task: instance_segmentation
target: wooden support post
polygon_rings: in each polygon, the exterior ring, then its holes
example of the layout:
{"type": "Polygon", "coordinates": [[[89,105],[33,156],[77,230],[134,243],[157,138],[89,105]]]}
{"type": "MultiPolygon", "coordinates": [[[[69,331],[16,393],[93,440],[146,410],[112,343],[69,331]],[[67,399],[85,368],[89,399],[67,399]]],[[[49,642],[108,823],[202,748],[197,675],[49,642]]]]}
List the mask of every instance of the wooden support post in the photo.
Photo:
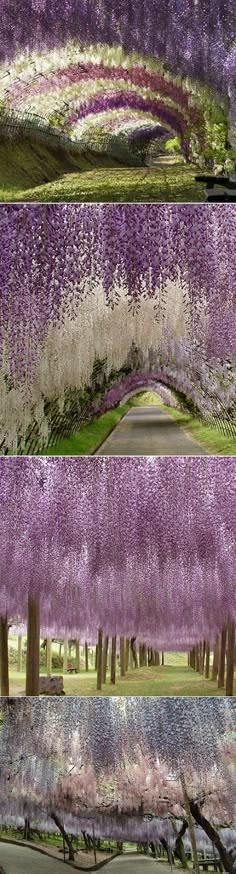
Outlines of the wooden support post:
{"type": "Polygon", "coordinates": [[[181,773],[180,778],[183,794],[184,804],[186,816],[188,823],[189,833],[192,849],[194,868],[195,874],[200,874],[196,838],[193,820],[190,808],[190,803],[187,791],[184,775],[181,773]]]}
{"type": "Polygon", "coordinates": [[[107,666],[108,650],[109,638],[110,637],[106,636],[104,642],[103,650],[102,669],[102,681],[105,685],[106,682],[107,666]]]}
{"type": "Polygon", "coordinates": [[[48,638],[47,637],[46,646],[46,668],[47,676],[51,676],[52,670],[52,640],[48,638]]]}
{"type": "Polygon", "coordinates": [[[85,643],[85,669],[87,673],[89,670],[88,653],[88,645],[86,640],[85,643]]]}
{"type": "Polygon", "coordinates": [[[120,674],[123,678],[125,675],[125,641],[124,637],[120,637],[120,674]]]}
{"type": "Polygon", "coordinates": [[[116,678],[116,637],[112,637],[111,657],[111,674],[110,678],[111,684],[115,684],[116,678]]]}
{"type": "Polygon", "coordinates": [[[132,637],[130,643],[131,650],[133,659],[134,668],[137,669],[138,667],[138,659],[137,655],[136,644],[135,642],[136,638],[134,637],[132,637]]]}
{"type": "Polygon", "coordinates": [[[68,663],[68,639],[65,638],[63,642],[63,674],[65,674],[67,673],[68,663]]]}
{"type": "Polygon", "coordinates": [[[206,653],[205,672],[205,678],[209,679],[210,667],[210,645],[208,640],[206,643],[206,653]]]}
{"type": "Polygon", "coordinates": [[[203,674],[204,674],[205,661],[206,651],[206,641],[204,641],[201,643],[201,647],[200,652],[201,653],[200,660],[200,673],[203,674]]]}
{"type": "Polygon", "coordinates": [[[78,638],[76,641],[76,668],[79,673],[80,671],[80,642],[78,638]]]}
{"type": "Polygon", "coordinates": [[[8,648],[8,622],[7,615],[0,617],[0,676],[1,696],[9,696],[9,671],[8,648]]]}
{"type": "Polygon", "coordinates": [[[143,645],[143,666],[146,667],[147,665],[147,648],[145,642],[143,645]]]}
{"type": "Polygon", "coordinates": [[[18,639],[17,658],[17,672],[21,672],[22,668],[22,635],[18,635],[18,639]]]}
{"type": "Polygon", "coordinates": [[[219,661],[219,639],[217,636],[214,647],[213,656],[212,672],[211,677],[212,680],[216,681],[218,675],[219,661]]]}
{"type": "Polygon", "coordinates": [[[129,639],[126,639],[125,650],[125,670],[127,671],[129,670],[130,652],[130,643],[129,639]]]}
{"type": "Polygon", "coordinates": [[[227,664],[226,687],[226,696],[233,696],[234,692],[234,661],[235,639],[235,627],[234,622],[230,621],[228,624],[227,633],[227,664]]]}
{"type": "Polygon", "coordinates": [[[139,668],[143,666],[143,660],[142,662],[143,656],[142,646],[140,643],[139,645],[139,668]]]}
{"type": "Polygon", "coordinates": [[[221,633],[220,646],[219,666],[218,683],[218,688],[223,688],[225,683],[225,666],[226,650],[227,630],[227,626],[224,626],[221,633]]]}
{"type": "Polygon", "coordinates": [[[200,656],[199,645],[197,644],[195,648],[195,669],[198,673],[200,669],[200,656]]]}
{"type": "Polygon", "coordinates": [[[102,666],[103,644],[103,633],[101,628],[99,628],[98,633],[97,654],[97,691],[101,690],[102,684],[102,666]]]}
{"type": "Polygon", "coordinates": [[[39,600],[29,596],[28,601],[27,633],[27,647],[26,670],[26,696],[39,696],[39,667],[40,645],[40,611],[39,600]]]}

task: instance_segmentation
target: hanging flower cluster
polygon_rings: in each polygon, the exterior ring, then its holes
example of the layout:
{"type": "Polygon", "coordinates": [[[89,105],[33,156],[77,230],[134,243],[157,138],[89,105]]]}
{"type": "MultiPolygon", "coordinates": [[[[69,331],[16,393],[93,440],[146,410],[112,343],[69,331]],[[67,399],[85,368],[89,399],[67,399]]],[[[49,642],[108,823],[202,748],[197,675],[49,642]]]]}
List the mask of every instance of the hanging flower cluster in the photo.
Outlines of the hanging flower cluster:
{"type": "Polygon", "coordinates": [[[1,366],[0,380],[1,416],[0,441],[2,448],[18,450],[31,426],[37,428],[39,447],[50,439],[51,427],[46,402],[57,401],[58,409],[68,421],[67,433],[79,426],[81,414],[81,398],[77,397],[77,412],[73,406],[73,428],[69,421],[67,392],[93,389],[86,402],[91,414],[119,402],[127,388],[123,377],[143,374],[177,389],[186,395],[203,416],[222,421],[235,420],[236,307],[236,217],[230,206],[212,205],[206,211],[205,206],[125,204],[83,205],[42,205],[2,206],[0,218],[1,255],[0,276],[0,344],[1,366]]]}
{"type": "Polygon", "coordinates": [[[28,593],[41,598],[41,626],[53,636],[83,637],[94,642],[100,625],[107,635],[135,636],[160,650],[187,648],[201,640],[213,641],[230,616],[236,618],[235,571],[235,493],[234,458],[203,458],[96,458],[64,458],[20,458],[2,459],[0,470],[1,499],[0,526],[1,610],[20,622],[26,619],[28,593]]]}
{"type": "Polygon", "coordinates": [[[80,140],[84,133],[99,143],[101,136],[101,121],[104,126],[102,140],[106,139],[107,126],[121,124],[124,135],[127,136],[126,121],[122,121],[122,114],[125,107],[134,120],[138,111],[140,129],[145,118],[159,121],[170,135],[179,135],[183,153],[196,161],[210,160],[222,164],[227,156],[226,141],[228,120],[233,130],[235,121],[234,68],[233,46],[235,31],[235,12],[232,1],[220,16],[216,10],[221,0],[211,0],[205,10],[196,2],[181,4],[176,0],[168,11],[165,1],[152,0],[147,13],[143,0],[135,4],[134,0],[111,7],[107,0],[102,0],[92,12],[85,1],[78,11],[75,0],[56,12],[49,0],[43,7],[21,0],[18,11],[19,18],[11,20],[11,15],[3,0],[2,21],[2,58],[0,95],[5,107],[42,116],[52,125],[62,127],[73,139],[80,140]],[[26,19],[28,24],[26,33],[23,24],[26,19]],[[212,15],[216,24],[212,30],[212,15]]]}
{"type": "Polygon", "coordinates": [[[167,4],[165,0],[152,0],[147,7],[144,0],[119,0],[119,4],[114,0],[99,0],[95,8],[91,0],[82,0],[79,9],[76,0],[59,1],[55,0],[20,0],[16,9],[10,9],[7,0],[1,0],[1,22],[2,38],[1,53],[3,58],[13,58],[17,52],[26,50],[31,53],[35,48],[57,48],[65,45],[70,40],[74,42],[78,40],[85,46],[98,43],[119,46],[132,51],[143,52],[147,55],[164,57],[170,68],[189,76],[209,82],[224,91],[224,68],[233,46],[236,27],[236,16],[234,0],[229,0],[226,7],[225,0],[209,0],[203,3],[175,0],[167,4]]]}
{"type": "MultiPolygon", "coordinates": [[[[61,817],[69,832],[76,835],[80,829],[90,833],[93,825],[97,835],[124,840],[129,838],[131,827],[133,840],[166,840],[172,848],[186,812],[181,780],[183,774],[190,800],[200,801],[203,813],[216,825],[234,825],[236,813],[235,774],[235,707],[233,702],[223,700],[186,699],[185,708],[179,699],[129,698],[121,703],[121,699],[70,699],[58,699],[56,703],[51,700],[18,702],[9,710],[5,709],[0,739],[1,785],[0,815],[3,823],[27,815],[37,819],[43,829],[48,821],[50,831],[54,812],[61,817]],[[232,751],[226,756],[226,746],[232,751]]],[[[225,845],[230,847],[235,829],[221,829],[220,833],[225,845]]],[[[207,845],[207,835],[201,829],[195,831],[198,847],[207,845]]]]}

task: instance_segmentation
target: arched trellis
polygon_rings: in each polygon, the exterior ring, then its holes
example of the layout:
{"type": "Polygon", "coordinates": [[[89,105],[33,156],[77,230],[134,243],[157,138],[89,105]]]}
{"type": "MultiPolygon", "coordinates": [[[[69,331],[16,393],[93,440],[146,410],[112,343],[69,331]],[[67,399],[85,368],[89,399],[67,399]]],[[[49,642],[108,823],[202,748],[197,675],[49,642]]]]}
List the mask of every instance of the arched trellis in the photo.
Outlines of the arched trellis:
{"type": "Polygon", "coordinates": [[[188,650],[190,667],[209,676],[210,649],[214,649],[213,674],[220,688],[224,688],[226,655],[227,650],[226,692],[233,694],[234,664],[234,627],[236,612],[234,577],[235,548],[234,515],[234,458],[153,459],[97,458],[91,459],[2,459],[0,468],[1,490],[1,604],[2,692],[7,689],[7,615],[25,623],[28,609],[27,693],[36,695],[39,687],[39,653],[40,619],[44,636],[82,637],[94,642],[98,636],[97,666],[99,690],[106,676],[108,640],[112,638],[111,675],[114,683],[117,642],[120,637],[121,676],[125,674],[128,651],[125,640],[130,642],[132,657],[135,663],[134,638],[151,651],[153,665],[157,651],[188,650]]]}
{"type": "Polygon", "coordinates": [[[231,207],[212,206],[206,211],[205,206],[127,205],[16,206],[2,207],[0,219],[2,246],[0,309],[1,395],[2,420],[1,431],[1,451],[36,451],[63,432],[68,434],[80,426],[80,422],[119,401],[122,397],[123,381],[130,376],[134,385],[141,375],[159,378],[189,398],[200,415],[227,429],[234,428],[235,406],[235,344],[236,222],[231,207]]]}
{"type": "Polygon", "coordinates": [[[11,700],[10,705],[3,699],[3,716],[0,741],[1,779],[1,795],[0,814],[3,822],[14,822],[26,814],[31,818],[37,818],[42,828],[58,819],[63,821],[70,834],[77,834],[80,829],[90,832],[92,824],[96,834],[126,840],[133,834],[133,840],[165,840],[173,849],[174,835],[186,820],[192,838],[188,804],[195,823],[195,839],[198,848],[208,846],[210,834],[227,872],[234,871],[229,851],[235,831],[235,708],[233,702],[217,699],[186,699],[183,709],[183,700],[138,698],[99,700],[69,699],[34,701],[11,700]],[[198,829],[198,814],[203,823],[203,829],[198,829]],[[222,820],[231,827],[222,829],[222,820]]]}
{"type": "Polygon", "coordinates": [[[27,8],[27,16],[32,28],[26,40],[20,19],[16,28],[14,50],[9,35],[9,12],[5,19],[3,10],[3,58],[2,95],[6,106],[30,110],[50,118],[50,124],[66,126],[66,130],[76,139],[82,135],[81,123],[77,131],[77,120],[97,113],[98,128],[100,113],[115,107],[114,117],[117,123],[117,113],[124,104],[131,110],[140,108],[162,119],[181,135],[183,151],[194,160],[223,160],[227,155],[226,143],[230,97],[232,122],[234,101],[231,97],[234,67],[232,50],[234,10],[230,8],[222,18],[214,14],[215,29],[212,28],[208,10],[202,10],[193,2],[189,20],[187,46],[182,17],[178,8],[163,12],[159,4],[154,0],[146,18],[141,1],[135,11],[131,0],[128,9],[111,9],[105,0],[93,14],[96,23],[95,31],[87,20],[88,8],[75,11],[72,2],[65,18],[63,9],[56,27],[52,23],[54,14],[49,6],[27,8]],[[204,47],[198,58],[194,42],[188,50],[188,42],[191,38],[191,29],[194,36],[204,47]],[[207,50],[207,41],[212,42],[212,51],[207,50]],[[177,43],[184,47],[178,56],[177,43]],[[134,25],[130,29],[130,16],[134,18],[134,25]],[[168,28],[162,28],[167,16],[168,28]],[[109,30],[104,27],[104,14],[109,30]],[[217,46],[218,63],[215,56],[217,46]]]}

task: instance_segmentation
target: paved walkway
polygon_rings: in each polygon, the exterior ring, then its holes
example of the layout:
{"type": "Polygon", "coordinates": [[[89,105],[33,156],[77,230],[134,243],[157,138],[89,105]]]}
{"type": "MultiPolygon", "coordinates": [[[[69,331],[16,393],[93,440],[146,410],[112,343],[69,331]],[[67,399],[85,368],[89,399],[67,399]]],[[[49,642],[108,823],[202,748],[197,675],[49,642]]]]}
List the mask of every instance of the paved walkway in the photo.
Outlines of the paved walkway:
{"type": "Polygon", "coordinates": [[[137,874],[161,874],[167,874],[170,870],[169,865],[164,864],[149,857],[142,855],[135,854],[133,855],[127,855],[125,854],[118,857],[111,862],[102,870],[108,874],[137,874]]]}
{"type": "MultiPolygon", "coordinates": [[[[22,846],[0,843],[0,866],[2,866],[5,874],[59,874],[69,870],[68,866],[64,866],[56,859],[52,859],[47,856],[22,846]]],[[[71,868],[72,872],[75,869],[71,868]]]]}
{"type": "Polygon", "coordinates": [[[176,424],[171,416],[157,406],[138,406],[130,409],[95,454],[100,455],[136,456],[141,455],[184,455],[188,456],[199,455],[206,455],[207,453],[183,428],[176,424]]]}

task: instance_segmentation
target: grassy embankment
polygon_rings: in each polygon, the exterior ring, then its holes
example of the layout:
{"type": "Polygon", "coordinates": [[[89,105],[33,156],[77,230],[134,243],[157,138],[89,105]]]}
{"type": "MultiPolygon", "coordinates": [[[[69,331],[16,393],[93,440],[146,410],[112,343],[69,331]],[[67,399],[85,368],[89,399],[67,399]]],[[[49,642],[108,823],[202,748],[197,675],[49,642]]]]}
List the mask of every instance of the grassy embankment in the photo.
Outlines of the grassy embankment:
{"type": "Polygon", "coordinates": [[[0,200],[5,202],[20,201],[32,201],[55,202],[59,201],[98,202],[116,201],[125,202],[139,201],[174,202],[198,202],[205,199],[204,187],[195,182],[196,169],[183,163],[174,163],[170,160],[153,168],[131,168],[120,165],[115,159],[90,153],[82,154],[69,147],[55,146],[36,141],[28,136],[18,142],[0,141],[0,200]]]}
{"type": "Polygon", "coordinates": [[[81,455],[93,453],[100,443],[106,438],[108,434],[118,423],[124,414],[129,410],[131,406],[157,404],[166,412],[173,417],[177,425],[188,433],[210,454],[232,455],[236,454],[236,440],[232,438],[224,436],[221,432],[204,424],[190,414],[180,412],[163,404],[154,393],[149,392],[145,392],[132,398],[125,404],[107,412],[82,428],[70,437],[62,439],[54,446],[44,450],[43,454],[58,455],[81,455]]]}

